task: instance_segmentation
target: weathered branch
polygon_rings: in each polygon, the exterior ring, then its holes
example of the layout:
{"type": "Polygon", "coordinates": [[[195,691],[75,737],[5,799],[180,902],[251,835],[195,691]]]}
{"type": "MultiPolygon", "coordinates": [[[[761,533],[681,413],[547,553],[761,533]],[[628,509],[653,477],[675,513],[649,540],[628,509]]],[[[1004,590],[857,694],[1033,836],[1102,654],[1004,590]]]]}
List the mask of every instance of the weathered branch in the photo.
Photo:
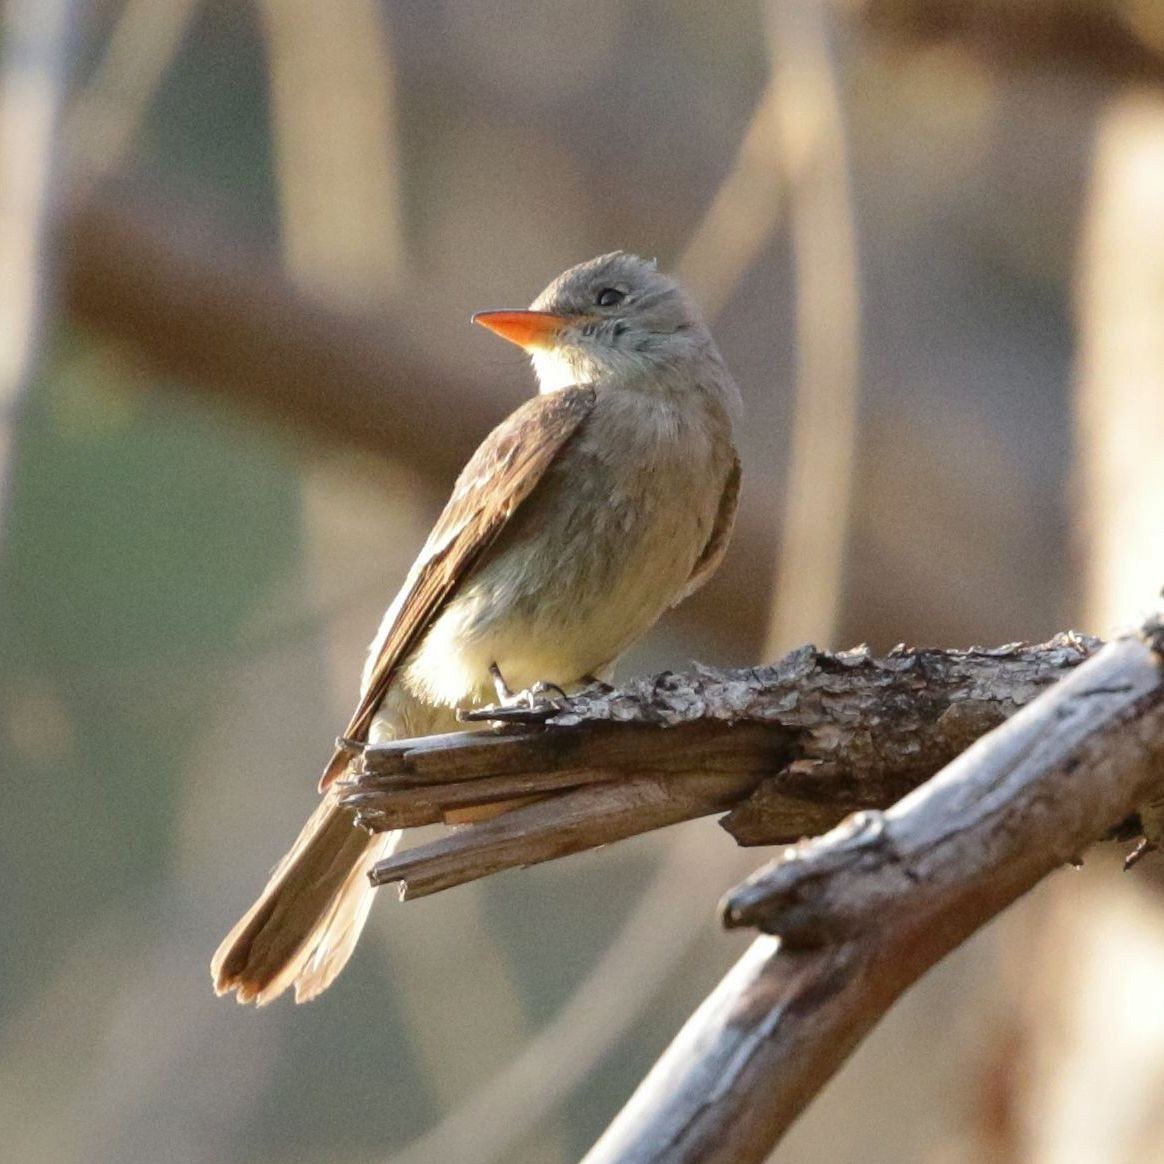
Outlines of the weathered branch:
{"type": "Polygon", "coordinates": [[[1155,622],[1142,633],[1112,643],[885,813],[861,813],[826,835],[791,848],[729,896],[724,907],[727,925],[756,925],[781,940],[761,939],[697,1012],[590,1154],[585,1164],[759,1162],[895,999],[928,968],[1050,872],[1072,859],[1157,793],[1164,776],[1164,636],[1155,622]]]}
{"type": "Polygon", "coordinates": [[[538,800],[390,857],[377,866],[372,877],[379,884],[400,880],[406,897],[426,894],[510,867],[537,863],[694,817],[731,810],[723,823],[740,844],[776,844],[823,831],[856,809],[889,806],[1098,649],[1096,640],[1065,633],[1042,645],[956,651],[898,649],[879,659],[864,649],[833,655],[805,646],[771,667],[669,673],[633,682],[623,689],[593,689],[566,701],[551,717],[514,711],[509,718],[546,721],[508,726],[495,733],[457,733],[368,749],[348,797],[366,827],[382,830],[439,822],[475,809],[536,795],[538,800]]]}

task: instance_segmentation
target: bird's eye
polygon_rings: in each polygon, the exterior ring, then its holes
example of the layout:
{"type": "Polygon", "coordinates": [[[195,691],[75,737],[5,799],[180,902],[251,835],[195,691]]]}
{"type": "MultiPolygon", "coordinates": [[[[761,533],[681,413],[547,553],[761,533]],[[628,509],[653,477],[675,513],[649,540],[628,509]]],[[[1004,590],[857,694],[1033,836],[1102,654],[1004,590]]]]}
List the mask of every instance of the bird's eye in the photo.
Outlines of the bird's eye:
{"type": "Polygon", "coordinates": [[[597,294],[596,299],[596,304],[601,307],[609,307],[614,306],[622,302],[625,298],[625,293],[616,288],[609,287],[601,289],[597,294]]]}

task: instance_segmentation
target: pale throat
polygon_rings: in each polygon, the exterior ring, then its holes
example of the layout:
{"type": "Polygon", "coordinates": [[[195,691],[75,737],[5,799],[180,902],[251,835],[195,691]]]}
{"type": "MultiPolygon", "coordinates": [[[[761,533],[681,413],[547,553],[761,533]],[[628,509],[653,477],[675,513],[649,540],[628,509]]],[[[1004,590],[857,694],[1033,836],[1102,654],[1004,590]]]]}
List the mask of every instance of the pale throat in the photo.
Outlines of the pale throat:
{"type": "Polygon", "coordinates": [[[569,356],[560,348],[533,349],[529,352],[539,383],[539,394],[546,394],[576,386],[601,382],[609,386],[636,378],[649,368],[651,364],[635,354],[610,348],[596,347],[585,350],[574,348],[569,356]]]}
{"type": "Polygon", "coordinates": [[[551,348],[532,349],[530,355],[534,370],[538,380],[540,394],[546,394],[562,390],[580,383],[579,371],[574,363],[565,357],[559,350],[551,348]]]}

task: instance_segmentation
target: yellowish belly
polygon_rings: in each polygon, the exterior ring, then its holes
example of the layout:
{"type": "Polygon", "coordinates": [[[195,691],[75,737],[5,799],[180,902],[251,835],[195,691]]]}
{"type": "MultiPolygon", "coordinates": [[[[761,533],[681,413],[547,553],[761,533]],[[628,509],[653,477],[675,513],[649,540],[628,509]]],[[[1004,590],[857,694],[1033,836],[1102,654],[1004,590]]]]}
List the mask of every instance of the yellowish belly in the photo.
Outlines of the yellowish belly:
{"type": "Polygon", "coordinates": [[[729,441],[717,438],[713,425],[687,422],[674,407],[633,396],[600,400],[581,441],[567,450],[509,522],[502,535],[438,617],[402,671],[402,679],[415,697],[441,706],[461,706],[493,700],[490,666],[496,664],[511,690],[521,690],[543,681],[567,688],[611,665],[681,595],[712,532],[732,454],[729,441]]]}
{"type": "Polygon", "coordinates": [[[489,668],[495,663],[511,690],[524,690],[541,681],[568,688],[606,668],[656,621],[685,583],[696,553],[686,546],[653,545],[648,553],[629,553],[621,570],[605,571],[607,585],[597,592],[586,592],[577,585],[586,567],[560,570],[549,576],[542,603],[514,602],[506,608],[504,572],[513,562],[502,559],[495,570],[450,604],[436,622],[404,672],[404,680],[416,694],[434,703],[455,706],[492,700],[494,692],[489,668]]]}

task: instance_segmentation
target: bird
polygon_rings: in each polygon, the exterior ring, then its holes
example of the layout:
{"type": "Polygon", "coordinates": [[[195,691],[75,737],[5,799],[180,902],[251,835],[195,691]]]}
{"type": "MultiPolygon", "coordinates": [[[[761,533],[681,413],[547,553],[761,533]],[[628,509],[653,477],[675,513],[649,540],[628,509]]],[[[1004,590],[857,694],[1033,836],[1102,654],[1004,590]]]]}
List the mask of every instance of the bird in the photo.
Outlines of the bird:
{"type": "Polygon", "coordinates": [[[320,780],[321,801],[257,900],[221,943],[210,965],[216,993],[263,1005],[292,987],[298,1003],[314,998],[331,984],[351,956],[374,897],[368,873],[398,843],[399,833],[367,834],[342,800],[342,780],[356,747],[457,729],[457,710],[476,709],[534,690],[576,691],[595,678],[609,678],[617,658],[668,610],[700,587],[718,566],[730,539],[740,489],[740,463],[733,442],[741,411],[740,394],[694,301],[654,261],[618,250],[573,266],[552,281],[527,309],[480,311],[472,320],[526,350],[539,390],[488,435],[468,463],[371,643],[355,710],[320,780]]]}

